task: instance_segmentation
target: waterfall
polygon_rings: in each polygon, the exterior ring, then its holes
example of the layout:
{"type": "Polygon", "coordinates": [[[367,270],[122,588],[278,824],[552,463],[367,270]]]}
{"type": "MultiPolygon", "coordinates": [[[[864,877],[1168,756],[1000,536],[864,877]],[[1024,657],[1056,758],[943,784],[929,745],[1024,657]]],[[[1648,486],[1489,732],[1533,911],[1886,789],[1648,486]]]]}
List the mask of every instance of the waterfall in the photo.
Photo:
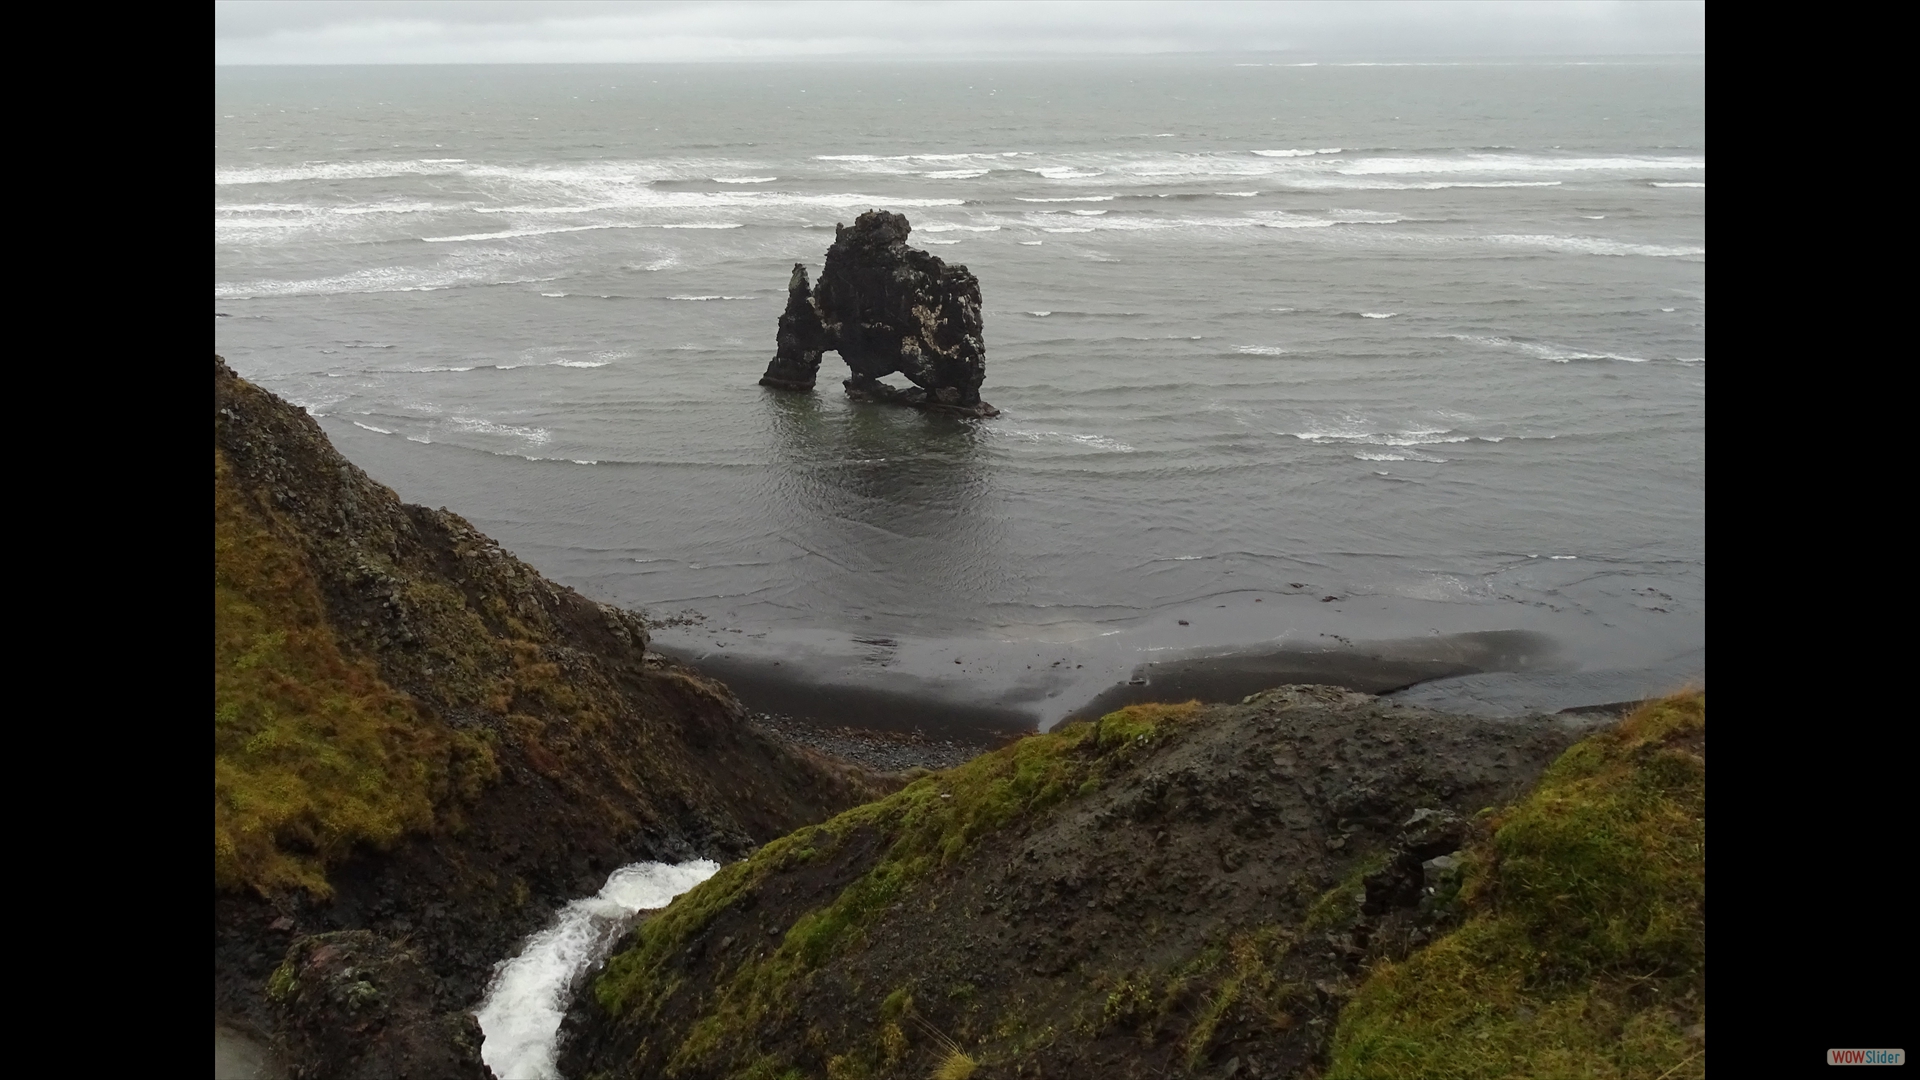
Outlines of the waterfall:
{"type": "Polygon", "coordinates": [[[720,867],[711,860],[696,860],[679,864],[639,862],[614,871],[598,894],[568,903],[547,926],[527,939],[517,955],[498,966],[476,1015],[483,1034],[482,1059],[498,1080],[561,1080],[556,1063],[558,1030],[576,984],[593,965],[604,959],[638,911],[663,907],[678,895],[711,877],[720,867]]]}

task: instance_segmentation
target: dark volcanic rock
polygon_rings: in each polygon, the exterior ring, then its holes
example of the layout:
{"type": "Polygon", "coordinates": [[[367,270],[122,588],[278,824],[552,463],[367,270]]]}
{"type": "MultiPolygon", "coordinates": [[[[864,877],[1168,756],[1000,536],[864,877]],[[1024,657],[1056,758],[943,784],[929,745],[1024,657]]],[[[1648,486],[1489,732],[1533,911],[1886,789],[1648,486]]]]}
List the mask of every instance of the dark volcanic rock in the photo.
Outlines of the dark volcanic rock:
{"type": "Polygon", "coordinates": [[[766,386],[811,390],[823,351],[838,351],[854,373],[845,384],[850,397],[978,416],[995,416],[998,412],[979,398],[985,367],[978,280],[963,266],[949,266],[936,256],[906,246],[911,227],[903,215],[877,210],[861,214],[852,227],[838,226],[818,287],[810,296],[804,267],[797,265],[790,283],[788,305],[780,320],[777,353],[760,382],[766,386]],[[896,371],[911,381],[916,389],[899,391],[878,381],[896,371]]]}
{"type": "Polygon", "coordinates": [[[347,931],[307,937],[294,944],[272,982],[271,994],[281,1021],[280,1041],[298,1080],[381,1080],[398,1077],[428,1077],[469,1080],[490,1080],[490,1073],[480,1060],[481,1033],[473,1016],[463,1010],[437,1010],[434,980],[411,952],[368,931],[347,931]]]}
{"type": "Polygon", "coordinates": [[[814,388],[823,352],[833,345],[812,302],[807,272],[803,264],[795,264],[790,280],[787,306],[779,321],[776,356],[761,379],[761,384],[783,389],[810,390],[814,388]]]}

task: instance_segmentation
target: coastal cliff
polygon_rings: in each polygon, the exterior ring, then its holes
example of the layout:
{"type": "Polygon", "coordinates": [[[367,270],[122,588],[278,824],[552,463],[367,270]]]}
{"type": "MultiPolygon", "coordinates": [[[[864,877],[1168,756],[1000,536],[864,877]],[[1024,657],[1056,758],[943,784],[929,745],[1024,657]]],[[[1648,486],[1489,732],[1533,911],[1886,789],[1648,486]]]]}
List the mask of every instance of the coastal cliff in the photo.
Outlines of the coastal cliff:
{"type": "Polygon", "coordinates": [[[1438,714],[1328,687],[1285,687],[1228,707],[1137,705],[1013,745],[769,845],[688,894],[635,932],[570,1016],[565,1074],[578,1077],[797,1078],[1181,1077],[1704,1076],[1704,697],[1670,698],[1598,733],[1573,716],[1499,722],[1438,714]]]}
{"type": "Polygon", "coordinates": [[[303,992],[303,957],[338,957],[345,944],[293,946],[317,935],[363,930],[351,948],[383,959],[365,969],[403,971],[413,1002],[403,1010],[369,983],[378,1016],[415,1015],[458,1035],[492,965],[562,902],[595,891],[613,868],[640,859],[737,858],[776,836],[882,793],[865,773],[772,741],[748,725],[744,710],[725,687],[648,651],[645,620],[552,583],[451,512],[406,504],[339,455],[307,413],[238,377],[215,357],[215,1010],[275,1030],[302,1030],[302,1042],[340,1058],[302,1075],[369,1075],[380,1070],[381,1023],[360,1012],[352,1053],[288,1010],[303,992]]]}

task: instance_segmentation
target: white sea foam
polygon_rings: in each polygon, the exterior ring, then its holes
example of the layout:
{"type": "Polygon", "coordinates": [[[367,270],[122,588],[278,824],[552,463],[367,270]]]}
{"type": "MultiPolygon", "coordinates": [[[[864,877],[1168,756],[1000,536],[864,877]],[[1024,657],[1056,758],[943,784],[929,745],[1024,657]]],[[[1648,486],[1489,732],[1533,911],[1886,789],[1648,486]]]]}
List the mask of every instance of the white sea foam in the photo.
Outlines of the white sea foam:
{"type": "Polygon", "coordinates": [[[425,266],[380,265],[324,278],[215,283],[215,299],[397,292],[435,291],[464,286],[521,284],[551,281],[551,277],[525,275],[526,263],[511,252],[481,249],[452,255],[425,266]]]}
{"type": "Polygon", "coordinates": [[[1650,186],[1658,188],[1703,188],[1706,186],[1704,182],[1662,182],[1656,181],[1650,183],[1650,186]]]}
{"type": "Polygon", "coordinates": [[[980,226],[945,223],[938,223],[929,225],[915,227],[915,231],[939,233],[956,231],[977,232],[985,232],[1000,231],[1001,226],[997,225],[980,226]]]}
{"type": "Polygon", "coordinates": [[[574,901],[563,908],[546,928],[528,938],[517,956],[498,965],[476,1016],[483,1034],[482,1059],[495,1076],[515,1080],[559,1080],[556,1056],[559,1027],[576,983],[610,951],[637,912],[667,906],[673,899],[711,877],[720,867],[707,859],[680,864],[638,863],[616,870],[596,896],[574,901]]]}
{"type": "Polygon", "coordinates": [[[647,228],[646,224],[630,223],[606,223],[589,225],[515,229],[478,233],[424,237],[418,238],[429,243],[451,243],[511,239],[524,237],[615,229],[647,228]]]}
{"type": "Polygon", "coordinates": [[[923,174],[926,178],[935,179],[972,179],[987,175],[990,170],[980,169],[957,169],[951,170],[930,171],[923,174]]]}
{"type": "MultiPolygon", "coordinates": [[[[642,187],[630,187],[613,190],[581,192],[579,198],[558,201],[469,208],[484,215],[543,216],[684,210],[707,211],[819,208],[845,210],[879,205],[929,207],[961,205],[965,200],[954,198],[888,196],[853,193],[811,194],[777,191],[657,191],[642,187]]],[[[563,197],[576,193],[560,192],[563,197]]]]}
{"type": "Polygon", "coordinates": [[[921,239],[919,243],[927,245],[955,245],[962,241],[958,239],[921,239]]]}
{"type": "Polygon", "coordinates": [[[885,161],[958,161],[972,159],[1008,158],[1032,155],[1022,152],[1002,152],[998,153],[956,153],[934,154],[882,155],[852,154],[848,155],[815,155],[812,160],[859,162],[865,163],[885,161]]]}
{"type": "Polygon", "coordinates": [[[1295,158],[1339,154],[1343,152],[1341,148],[1327,148],[1325,149],[1292,149],[1270,150],[1257,150],[1252,152],[1258,156],[1272,158],[1295,158]]]}
{"type": "Polygon", "coordinates": [[[1103,195],[1060,197],[1016,197],[1016,201],[1031,203],[1101,202],[1115,200],[1117,195],[1103,195]]]}
{"type": "Polygon", "coordinates": [[[1358,452],[1352,455],[1356,459],[1366,461],[1384,462],[1389,461],[1405,461],[1410,459],[1405,455],[1390,453],[1358,452]]]}
{"type": "Polygon", "coordinates": [[[1054,313],[1049,310],[1041,311],[1037,310],[1035,311],[1029,311],[1025,314],[1036,317],[1046,317],[1050,316],[1054,313]]]}
{"type": "MultiPolygon", "coordinates": [[[[535,445],[543,445],[551,441],[551,432],[540,428],[501,424],[479,418],[456,416],[447,419],[446,424],[465,432],[488,435],[504,435],[524,440],[535,445]]],[[[586,366],[602,366],[598,364],[587,364],[586,366]]]]}
{"type": "Polygon", "coordinates": [[[353,425],[369,431],[384,435],[390,435],[394,433],[392,430],[382,428],[355,420],[357,421],[352,421],[353,425]]]}
{"type": "Polygon", "coordinates": [[[1258,190],[1254,191],[1216,192],[1212,193],[1217,196],[1234,197],[1254,197],[1260,194],[1258,190]]]}
{"type": "Polygon", "coordinates": [[[665,299],[676,301],[733,301],[758,299],[754,295],[726,295],[712,294],[710,295],[675,295],[669,296],[665,299]]]}
{"type": "Polygon", "coordinates": [[[1023,246],[1042,246],[1044,241],[1036,240],[1031,241],[1024,241],[1018,242],[1023,246]]]}
{"type": "Polygon", "coordinates": [[[781,178],[777,176],[716,177],[712,178],[714,182],[729,184],[756,184],[774,182],[781,178]]]}
{"type": "Polygon", "coordinates": [[[1354,159],[1337,165],[1338,172],[1350,175],[1390,175],[1468,173],[1493,175],[1538,173],[1651,171],[1705,169],[1705,158],[1620,156],[1608,157],[1568,157],[1516,154],[1466,154],[1446,157],[1428,156],[1415,157],[1393,156],[1354,159]]]}
{"type": "Polygon", "coordinates": [[[327,213],[351,216],[363,215],[441,212],[465,208],[439,203],[414,202],[410,203],[385,203],[362,206],[337,206],[325,208],[327,213]]]}
{"type": "Polygon", "coordinates": [[[1102,175],[1104,170],[1096,169],[1083,169],[1070,166],[1048,166],[1044,167],[1030,168],[1026,170],[1050,180],[1062,180],[1085,179],[1102,175]]]}
{"type": "Polygon", "coordinates": [[[1061,444],[1110,452],[1133,453],[1136,448],[1105,436],[1054,431],[1037,431],[989,426],[986,430],[991,434],[1002,437],[1032,442],[1061,444]]]}
{"type": "Polygon", "coordinates": [[[1484,242],[1521,246],[1538,247],[1565,253],[1611,256],[1639,256],[1662,257],[1704,256],[1707,250],[1704,246],[1633,243],[1588,237],[1541,234],[1498,234],[1480,237],[1484,242]]]}
{"type": "Polygon", "coordinates": [[[1243,354],[1256,355],[1285,355],[1287,350],[1278,346],[1256,345],[1243,345],[1236,347],[1236,351],[1243,354]]]}
{"type": "Polygon", "coordinates": [[[1578,559],[1578,556],[1574,555],[1550,555],[1549,558],[1553,560],[1573,560],[1578,559]]]}
{"type": "Polygon", "coordinates": [[[464,204],[417,202],[383,202],[360,205],[336,205],[305,203],[220,203],[215,206],[216,228],[295,228],[325,224],[325,218],[336,216],[357,217],[375,215],[443,212],[467,209],[464,204]],[[242,214],[278,216],[268,218],[246,218],[233,216],[242,214]]]}
{"type": "Polygon", "coordinates": [[[448,174],[461,172],[462,159],[415,159],[408,160],[329,162],[311,162],[289,166],[246,166],[215,169],[215,186],[229,186],[247,184],[272,184],[316,180],[352,180],[426,174],[448,174]]]}
{"type": "Polygon", "coordinates": [[[499,240],[538,236],[609,230],[625,230],[654,228],[665,229],[728,230],[744,227],[742,222],[707,222],[608,222],[582,225],[534,227],[445,236],[429,236],[418,238],[428,243],[454,243],[499,240]]]}
{"type": "Polygon", "coordinates": [[[1370,319],[1385,319],[1394,317],[1399,313],[1361,312],[1359,317],[1370,319]]]}
{"type": "Polygon", "coordinates": [[[1044,227],[1043,231],[1050,233],[1088,233],[1095,230],[1089,227],[1044,227]]]}
{"type": "Polygon", "coordinates": [[[598,368],[608,366],[611,361],[601,360],[589,361],[583,360],[559,359],[550,362],[549,366],[557,366],[573,368],[598,368]]]}
{"type": "Polygon", "coordinates": [[[1312,430],[1301,432],[1279,432],[1275,434],[1289,434],[1299,440],[1318,443],[1376,445],[1407,447],[1467,442],[1472,436],[1458,434],[1450,429],[1417,429],[1388,432],[1368,431],[1363,425],[1325,430],[1312,430]]]}
{"type": "Polygon", "coordinates": [[[1535,357],[1561,363],[1580,361],[1606,360],[1633,363],[1650,363],[1652,358],[1609,352],[1571,348],[1544,342],[1520,341],[1503,337],[1488,337],[1469,335],[1451,335],[1458,340],[1499,348],[1511,348],[1535,357]]]}
{"type": "Polygon", "coordinates": [[[1246,219],[1251,222],[1269,228],[1321,228],[1345,225],[1368,225],[1397,224],[1405,219],[1395,214],[1361,210],[1334,209],[1327,211],[1325,217],[1304,217],[1289,211],[1266,210],[1249,212],[1246,219]]]}

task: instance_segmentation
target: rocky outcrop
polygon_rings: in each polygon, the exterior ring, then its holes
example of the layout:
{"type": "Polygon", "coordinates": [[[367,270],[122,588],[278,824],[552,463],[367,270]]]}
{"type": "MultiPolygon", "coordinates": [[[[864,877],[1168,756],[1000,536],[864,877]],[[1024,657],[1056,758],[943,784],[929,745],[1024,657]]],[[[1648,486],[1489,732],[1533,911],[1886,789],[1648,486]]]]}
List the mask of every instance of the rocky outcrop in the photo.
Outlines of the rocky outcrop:
{"type": "Polygon", "coordinates": [[[649,651],[644,619],[551,582],[452,512],[408,504],[339,455],[307,412],[240,378],[215,357],[215,1010],[270,1029],[279,1022],[264,1000],[267,978],[310,935],[359,930],[398,943],[426,974],[435,1015],[476,1005],[491,967],[562,903],[597,890],[612,870],[631,861],[738,857],[759,843],[879,793],[866,775],[782,745],[753,729],[728,688],[649,651]]]}
{"type": "Polygon", "coordinates": [[[797,264],[790,280],[788,302],[779,323],[776,355],[762,378],[761,385],[806,391],[814,386],[823,352],[837,351],[853,371],[844,384],[851,397],[973,416],[998,415],[978,394],[986,372],[978,280],[963,266],[949,266],[935,255],[906,246],[911,227],[904,215],[875,210],[861,214],[852,227],[838,226],[817,289],[810,290],[804,266],[797,264]],[[915,384],[911,390],[898,390],[878,380],[897,372],[915,384]]]}
{"type": "Polygon", "coordinates": [[[436,1009],[434,981],[411,951],[366,931],[344,931],[313,936],[297,942],[271,981],[270,996],[280,1021],[278,1044],[296,1080],[387,1080],[394,1077],[436,1077],[448,1080],[493,1080],[480,1058],[481,1031],[469,1011],[436,1009]]]}

